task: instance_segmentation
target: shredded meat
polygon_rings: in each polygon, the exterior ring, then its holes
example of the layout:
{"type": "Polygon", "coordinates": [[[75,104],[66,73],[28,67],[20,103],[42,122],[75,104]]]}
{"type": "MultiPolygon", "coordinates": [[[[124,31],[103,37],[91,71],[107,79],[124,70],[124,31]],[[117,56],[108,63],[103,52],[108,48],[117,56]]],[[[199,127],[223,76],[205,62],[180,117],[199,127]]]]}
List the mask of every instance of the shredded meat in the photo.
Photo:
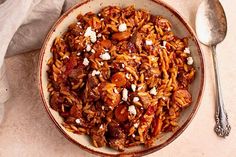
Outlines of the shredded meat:
{"type": "Polygon", "coordinates": [[[146,92],[138,92],[138,95],[145,109],[149,108],[148,107],[151,103],[152,98],[150,94],[146,92]]]}
{"type": "Polygon", "coordinates": [[[124,132],[120,127],[118,123],[112,122],[110,124],[109,122],[108,129],[108,136],[109,142],[108,142],[110,146],[111,147],[115,149],[120,151],[124,151],[125,140],[125,136],[124,132]]]}
{"type": "Polygon", "coordinates": [[[99,88],[101,92],[101,99],[103,100],[106,105],[113,109],[115,107],[119,104],[121,97],[119,93],[115,93],[114,91],[115,87],[115,84],[109,83],[101,83],[99,87],[99,88]]]}
{"type": "Polygon", "coordinates": [[[107,143],[104,135],[105,133],[105,128],[103,128],[104,126],[100,128],[95,127],[90,130],[90,132],[93,144],[95,145],[93,146],[100,147],[106,146],[106,142],[107,143]]]}

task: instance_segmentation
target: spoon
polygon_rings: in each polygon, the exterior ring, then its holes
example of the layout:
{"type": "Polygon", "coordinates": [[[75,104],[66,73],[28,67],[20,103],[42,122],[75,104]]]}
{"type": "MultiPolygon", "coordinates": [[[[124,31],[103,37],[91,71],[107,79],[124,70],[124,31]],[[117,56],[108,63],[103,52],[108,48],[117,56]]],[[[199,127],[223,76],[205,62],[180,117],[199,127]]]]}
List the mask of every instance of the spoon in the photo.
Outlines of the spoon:
{"type": "Polygon", "coordinates": [[[231,128],[228,122],[228,117],[226,112],[224,108],[224,104],[222,95],[221,91],[219,74],[218,69],[217,57],[216,52],[216,45],[223,41],[226,35],[227,31],[227,22],[225,14],[223,8],[221,4],[218,0],[203,0],[200,5],[197,12],[196,19],[196,32],[200,42],[210,47],[211,47],[213,54],[213,60],[215,73],[216,93],[216,107],[215,118],[216,122],[215,129],[214,129],[217,135],[221,137],[225,137],[229,135],[231,128]]]}

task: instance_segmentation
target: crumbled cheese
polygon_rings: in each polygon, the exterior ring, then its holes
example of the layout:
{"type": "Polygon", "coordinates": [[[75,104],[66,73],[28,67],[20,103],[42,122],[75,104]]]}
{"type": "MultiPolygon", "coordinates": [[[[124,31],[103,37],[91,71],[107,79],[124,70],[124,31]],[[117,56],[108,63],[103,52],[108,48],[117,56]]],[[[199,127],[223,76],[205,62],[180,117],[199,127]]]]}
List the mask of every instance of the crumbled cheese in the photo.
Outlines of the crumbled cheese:
{"type": "Polygon", "coordinates": [[[136,90],[136,85],[135,84],[131,84],[131,88],[133,91],[134,93],[136,90]]]}
{"type": "Polygon", "coordinates": [[[99,38],[103,35],[100,33],[96,36],[99,38]]]}
{"type": "Polygon", "coordinates": [[[101,16],[101,13],[98,13],[98,16],[101,16]]]}
{"type": "Polygon", "coordinates": [[[95,53],[95,50],[93,49],[90,51],[93,53],[95,53]]]}
{"type": "Polygon", "coordinates": [[[139,97],[134,97],[133,100],[133,102],[138,102],[139,101],[139,97]]]}
{"type": "Polygon", "coordinates": [[[81,23],[82,22],[77,22],[77,25],[80,25],[81,23]]]}
{"type": "Polygon", "coordinates": [[[87,44],[86,46],[86,50],[87,52],[91,51],[91,47],[90,44],[87,44]]]}
{"type": "Polygon", "coordinates": [[[147,40],[145,41],[146,45],[148,45],[149,46],[153,44],[152,41],[153,40],[147,40]]]}
{"type": "Polygon", "coordinates": [[[132,134],[132,137],[135,138],[135,134],[132,134]]]}
{"type": "Polygon", "coordinates": [[[188,57],[187,59],[187,63],[188,65],[192,65],[193,63],[193,58],[192,57],[188,57]]]}
{"type": "Polygon", "coordinates": [[[191,53],[189,48],[187,46],[184,50],[184,53],[189,54],[191,53]]]}
{"type": "Polygon", "coordinates": [[[79,124],[81,123],[80,119],[76,119],[75,121],[78,125],[79,124]]]}
{"type": "Polygon", "coordinates": [[[97,39],[96,38],[96,32],[91,29],[93,28],[89,27],[88,27],[85,32],[84,36],[86,37],[90,37],[91,42],[95,43],[97,39]]]}
{"type": "Polygon", "coordinates": [[[157,93],[156,87],[154,87],[150,90],[150,94],[154,95],[158,94],[157,93]]]}
{"type": "Polygon", "coordinates": [[[167,31],[171,31],[171,27],[168,27],[167,31]]]}
{"type": "Polygon", "coordinates": [[[127,72],[125,76],[127,79],[130,79],[129,74],[127,72]]]}
{"type": "Polygon", "coordinates": [[[125,68],[125,66],[126,65],[122,64],[122,68],[125,68]]]}
{"type": "Polygon", "coordinates": [[[123,101],[127,101],[128,99],[128,91],[125,87],[122,92],[122,99],[123,101]]]}
{"type": "Polygon", "coordinates": [[[131,58],[135,59],[138,57],[134,56],[131,58]]]}
{"type": "Polygon", "coordinates": [[[106,107],[102,106],[102,110],[106,109],[104,108],[106,107]]]}
{"type": "Polygon", "coordinates": [[[119,93],[115,87],[114,89],[114,93],[118,94],[119,93]]]}
{"type": "Polygon", "coordinates": [[[91,27],[87,27],[87,28],[84,35],[86,37],[90,37],[92,33],[93,32],[95,32],[91,30],[93,29],[91,27]]]}
{"type": "Polygon", "coordinates": [[[137,113],[134,105],[132,105],[128,107],[128,110],[131,114],[136,115],[137,113]]]}
{"type": "Polygon", "coordinates": [[[83,65],[88,66],[89,64],[89,60],[86,58],[84,58],[83,63],[83,65]]]}
{"type": "Polygon", "coordinates": [[[105,64],[102,62],[98,63],[102,66],[105,64]]]}
{"type": "Polygon", "coordinates": [[[134,126],[136,128],[138,128],[139,124],[137,123],[135,123],[134,126]]]}
{"type": "Polygon", "coordinates": [[[80,56],[81,53],[79,52],[78,51],[77,56],[80,56]]]}
{"type": "Polygon", "coordinates": [[[100,71],[94,70],[92,72],[92,76],[99,75],[100,75],[100,71]]]}
{"type": "Polygon", "coordinates": [[[163,41],[163,45],[159,47],[166,49],[166,46],[167,42],[165,41],[163,41]]]}
{"type": "Polygon", "coordinates": [[[110,54],[108,52],[104,52],[106,53],[100,55],[100,58],[104,60],[110,60],[111,58],[110,54]]]}
{"type": "Polygon", "coordinates": [[[103,127],[102,123],[99,128],[100,129],[104,128],[103,127]]]}
{"type": "Polygon", "coordinates": [[[167,42],[165,41],[163,41],[163,46],[166,47],[167,42]]]}
{"type": "Polygon", "coordinates": [[[127,30],[127,25],[125,23],[121,23],[123,24],[120,24],[118,28],[119,32],[123,32],[127,30]]]}
{"type": "Polygon", "coordinates": [[[99,19],[102,21],[105,19],[103,18],[99,19]]]}

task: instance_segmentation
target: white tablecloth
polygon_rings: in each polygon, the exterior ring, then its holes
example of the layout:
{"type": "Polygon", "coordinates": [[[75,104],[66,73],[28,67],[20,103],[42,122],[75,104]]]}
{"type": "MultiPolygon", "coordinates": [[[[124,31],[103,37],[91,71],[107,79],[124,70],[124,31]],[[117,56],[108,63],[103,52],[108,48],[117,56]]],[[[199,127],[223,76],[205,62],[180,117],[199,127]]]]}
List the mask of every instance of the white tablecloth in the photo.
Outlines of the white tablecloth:
{"type": "MultiPolygon", "coordinates": [[[[58,131],[47,115],[40,99],[37,87],[37,71],[38,51],[29,53],[12,57],[6,60],[7,72],[9,79],[12,96],[9,101],[5,104],[5,115],[3,123],[0,126],[0,157],[16,157],[20,156],[27,157],[32,157],[51,156],[64,157],[92,156],[64,138],[58,131]]],[[[182,135],[169,145],[155,153],[148,155],[150,157],[158,156],[165,157],[185,157],[189,156],[194,157],[231,157],[235,156],[236,152],[236,102],[235,96],[236,92],[236,67],[234,55],[236,50],[234,46],[236,41],[236,14],[235,10],[236,2],[231,0],[222,0],[228,19],[228,34],[225,41],[221,44],[217,48],[223,95],[225,103],[225,107],[228,112],[230,124],[232,128],[230,136],[225,139],[220,138],[215,135],[213,128],[215,124],[214,117],[214,105],[215,99],[213,91],[215,87],[213,82],[214,77],[211,53],[208,48],[202,45],[205,63],[206,77],[205,87],[200,108],[192,122],[182,135]]],[[[201,0],[165,0],[180,12],[194,28],[195,15],[196,10],[201,0]]]]}

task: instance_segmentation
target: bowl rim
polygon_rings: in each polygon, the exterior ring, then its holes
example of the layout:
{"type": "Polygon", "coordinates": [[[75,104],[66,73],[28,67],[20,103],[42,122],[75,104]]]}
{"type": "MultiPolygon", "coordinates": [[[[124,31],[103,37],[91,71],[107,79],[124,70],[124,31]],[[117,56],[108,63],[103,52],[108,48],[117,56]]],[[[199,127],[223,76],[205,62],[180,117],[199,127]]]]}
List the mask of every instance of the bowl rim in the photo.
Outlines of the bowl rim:
{"type": "Polygon", "coordinates": [[[196,45],[198,55],[200,56],[200,66],[201,72],[200,85],[200,89],[198,97],[192,112],[191,112],[189,116],[182,126],[169,138],[163,143],[159,145],[146,149],[138,151],[132,152],[121,152],[117,154],[110,154],[94,150],[83,145],[72,138],[63,130],[56,120],[47,106],[46,97],[45,99],[42,84],[42,69],[44,54],[50,38],[53,33],[57,28],[58,26],[64,19],[66,17],[74,10],[94,0],[85,0],[87,1],[77,3],[69,9],[63,14],[60,17],[54,24],[47,35],[43,43],[42,47],[40,51],[38,66],[39,73],[38,78],[39,76],[39,84],[38,82],[40,96],[43,103],[43,105],[47,112],[50,118],[56,126],[60,133],[62,133],[64,136],[66,138],[71,142],[77,145],[84,150],[85,150],[90,153],[95,155],[110,156],[138,156],[150,154],[163,148],[174,141],[177,138],[183,133],[195,116],[200,105],[200,104],[205,86],[205,78],[204,61],[201,48],[199,42],[193,29],[190,25],[182,16],[178,11],[168,4],[160,0],[148,0],[156,3],[162,6],[167,9],[177,17],[185,26],[193,40],[196,45]]]}

